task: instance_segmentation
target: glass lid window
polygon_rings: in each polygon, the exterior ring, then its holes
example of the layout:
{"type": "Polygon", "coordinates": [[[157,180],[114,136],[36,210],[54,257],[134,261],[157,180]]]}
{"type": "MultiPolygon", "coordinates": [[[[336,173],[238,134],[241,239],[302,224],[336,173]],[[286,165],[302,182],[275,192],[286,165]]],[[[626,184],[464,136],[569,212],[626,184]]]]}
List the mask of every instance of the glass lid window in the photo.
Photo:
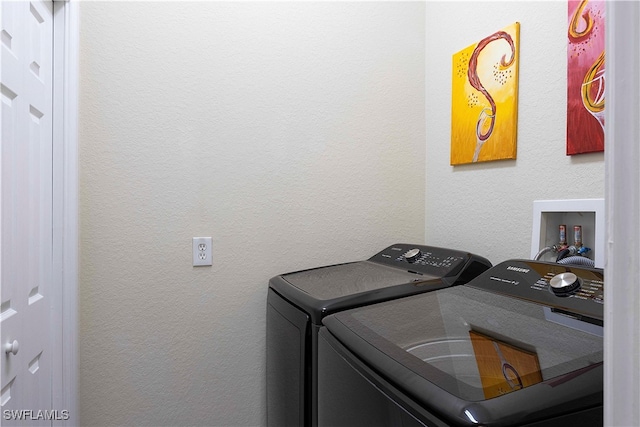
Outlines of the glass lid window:
{"type": "Polygon", "coordinates": [[[364,261],[307,270],[284,275],[285,280],[299,289],[318,299],[329,299],[352,295],[356,293],[389,287],[402,284],[440,279],[432,275],[412,273],[391,267],[364,261]]]}
{"type": "Polygon", "coordinates": [[[381,337],[381,348],[388,353],[400,352],[405,355],[394,359],[403,364],[410,362],[412,370],[425,363],[441,373],[435,376],[426,372],[416,372],[450,393],[467,400],[478,401],[496,397],[601,362],[603,358],[603,338],[592,333],[593,324],[582,330],[565,326],[549,319],[548,310],[543,306],[463,286],[448,289],[354,310],[350,316],[363,328],[369,330],[367,335],[381,337]],[[407,358],[406,353],[414,356],[407,358]]]}

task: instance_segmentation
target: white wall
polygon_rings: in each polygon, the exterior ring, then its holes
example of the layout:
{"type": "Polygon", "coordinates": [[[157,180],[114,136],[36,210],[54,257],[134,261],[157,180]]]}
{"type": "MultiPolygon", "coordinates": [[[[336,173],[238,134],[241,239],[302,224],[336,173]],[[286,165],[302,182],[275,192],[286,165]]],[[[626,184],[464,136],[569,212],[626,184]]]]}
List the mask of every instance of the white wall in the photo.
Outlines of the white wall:
{"type": "Polygon", "coordinates": [[[529,258],[530,252],[533,200],[544,199],[604,198],[604,153],[565,156],[566,125],[567,3],[556,1],[530,1],[465,2],[427,1],[426,6],[426,215],[426,241],[435,245],[462,247],[486,256],[495,264],[510,258],[529,258]],[[449,162],[451,125],[451,63],[453,54],[516,21],[520,23],[520,48],[517,159],[452,167],[449,162]]]}
{"type": "Polygon", "coordinates": [[[425,3],[272,2],[81,2],[80,160],[80,421],[82,425],[262,425],[265,419],[265,318],[268,278],[287,271],[365,258],[394,241],[424,242],[425,3]],[[191,237],[212,235],[214,267],[191,267],[191,237]]]}

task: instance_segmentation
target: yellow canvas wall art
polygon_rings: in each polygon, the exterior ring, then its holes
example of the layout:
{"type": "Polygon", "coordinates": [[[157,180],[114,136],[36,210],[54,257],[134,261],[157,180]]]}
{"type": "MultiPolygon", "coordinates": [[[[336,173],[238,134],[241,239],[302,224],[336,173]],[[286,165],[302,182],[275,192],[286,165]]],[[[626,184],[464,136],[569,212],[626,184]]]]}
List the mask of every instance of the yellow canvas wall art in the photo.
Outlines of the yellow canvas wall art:
{"type": "Polygon", "coordinates": [[[452,72],[452,109],[451,132],[451,165],[516,158],[518,90],[519,30],[520,23],[516,22],[453,55],[452,72]]]}

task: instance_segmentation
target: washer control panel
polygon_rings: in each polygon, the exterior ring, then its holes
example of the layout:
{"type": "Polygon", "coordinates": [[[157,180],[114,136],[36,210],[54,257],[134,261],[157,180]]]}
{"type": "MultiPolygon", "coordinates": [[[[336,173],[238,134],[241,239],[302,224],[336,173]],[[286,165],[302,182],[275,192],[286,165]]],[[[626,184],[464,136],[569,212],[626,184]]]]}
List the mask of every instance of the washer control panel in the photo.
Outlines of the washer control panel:
{"type": "Polygon", "coordinates": [[[474,287],[512,296],[546,305],[560,310],[587,315],[596,319],[603,320],[604,288],[604,271],[601,269],[559,264],[548,262],[521,260],[509,260],[496,265],[467,284],[474,287]]]}
{"type": "Polygon", "coordinates": [[[471,262],[478,265],[481,270],[476,274],[491,267],[491,263],[487,260],[481,257],[465,252],[451,249],[429,246],[410,244],[396,244],[388,247],[369,259],[369,261],[380,263],[399,268],[419,274],[440,277],[449,277],[461,273],[463,269],[469,266],[471,262]]]}

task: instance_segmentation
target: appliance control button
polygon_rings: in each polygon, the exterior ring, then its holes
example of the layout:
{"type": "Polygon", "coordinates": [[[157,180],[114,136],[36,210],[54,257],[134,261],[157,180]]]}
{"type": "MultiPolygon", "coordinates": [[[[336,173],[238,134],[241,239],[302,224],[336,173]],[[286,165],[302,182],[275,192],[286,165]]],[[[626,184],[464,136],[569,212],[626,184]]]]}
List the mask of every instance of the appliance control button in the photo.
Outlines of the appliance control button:
{"type": "Polygon", "coordinates": [[[416,248],[415,248],[408,251],[404,254],[404,256],[407,261],[407,262],[412,263],[414,262],[420,257],[421,253],[420,249],[416,248]]]}
{"type": "Polygon", "coordinates": [[[573,273],[569,272],[565,272],[556,275],[549,281],[551,288],[556,295],[567,295],[575,291],[580,288],[581,282],[579,278],[573,273]]]}

